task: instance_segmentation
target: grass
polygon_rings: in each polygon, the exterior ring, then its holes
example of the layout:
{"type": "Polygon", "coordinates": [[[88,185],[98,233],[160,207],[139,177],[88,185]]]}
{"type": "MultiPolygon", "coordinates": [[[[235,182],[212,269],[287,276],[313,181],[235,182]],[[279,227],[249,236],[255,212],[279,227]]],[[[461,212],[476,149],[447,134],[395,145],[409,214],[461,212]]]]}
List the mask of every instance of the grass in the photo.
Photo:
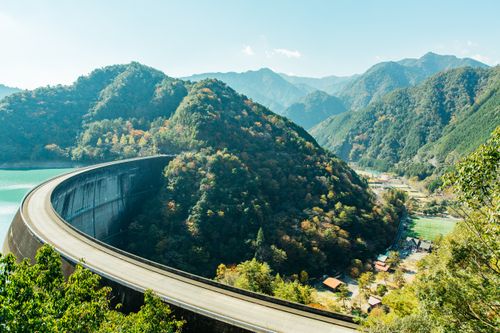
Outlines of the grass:
{"type": "Polygon", "coordinates": [[[415,237],[431,241],[435,239],[439,234],[444,236],[452,232],[457,221],[457,220],[448,218],[432,217],[417,217],[412,219],[408,233],[408,236],[415,237]]]}

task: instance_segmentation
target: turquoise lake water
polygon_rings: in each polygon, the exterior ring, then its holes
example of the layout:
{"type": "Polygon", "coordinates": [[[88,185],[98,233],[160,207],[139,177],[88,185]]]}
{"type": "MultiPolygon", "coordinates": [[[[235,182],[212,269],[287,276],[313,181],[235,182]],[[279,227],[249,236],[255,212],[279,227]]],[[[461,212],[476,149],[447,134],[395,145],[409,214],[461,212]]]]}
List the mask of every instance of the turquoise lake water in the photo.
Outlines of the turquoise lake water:
{"type": "Polygon", "coordinates": [[[8,230],[10,224],[24,196],[30,189],[44,181],[64,173],[71,171],[73,169],[37,169],[35,170],[0,170],[0,250],[8,230]]]}

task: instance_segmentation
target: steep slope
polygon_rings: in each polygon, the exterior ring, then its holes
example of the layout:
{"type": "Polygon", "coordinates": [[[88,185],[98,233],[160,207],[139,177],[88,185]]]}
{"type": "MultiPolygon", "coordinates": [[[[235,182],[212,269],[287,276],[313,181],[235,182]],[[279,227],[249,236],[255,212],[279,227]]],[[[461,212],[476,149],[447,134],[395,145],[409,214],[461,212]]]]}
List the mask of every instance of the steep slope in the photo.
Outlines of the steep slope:
{"type": "Polygon", "coordinates": [[[342,161],[324,151],[303,129],[239,94],[221,82],[214,80],[204,80],[195,84],[164,128],[163,135],[157,140],[160,150],[173,144],[187,148],[190,152],[182,153],[170,163],[165,172],[166,183],[161,192],[129,227],[129,237],[124,240],[128,249],[157,261],[212,277],[218,263],[234,264],[253,257],[258,248],[262,260],[269,262],[276,271],[291,273],[304,269],[311,273],[325,272],[333,267],[344,268],[354,259],[366,259],[373,250],[383,248],[391,238],[397,218],[384,208],[384,213],[375,204],[366,184],[342,161]],[[257,244],[256,240],[260,228],[266,241],[257,244]],[[388,218],[383,219],[382,214],[387,214],[388,218]]]}
{"type": "MultiPolygon", "coordinates": [[[[122,134],[137,134],[133,129],[146,129],[150,127],[149,122],[160,117],[167,117],[171,115],[187,92],[184,82],[170,78],[158,71],[137,63],[133,63],[126,65],[115,65],[93,71],[89,76],[80,77],[73,85],[41,88],[8,96],[0,102],[0,161],[4,162],[24,160],[33,160],[61,158],[65,159],[72,155],[75,159],[107,159],[120,156],[123,152],[122,147],[115,147],[116,154],[105,154],[100,152],[101,148],[97,147],[96,130],[99,135],[107,134],[102,139],[111,145],[114,136],[121,138],[122,134]]],[[[128,136],[124,139],[128,142],[134,140],[128,136]]],[[[131,150],[126,156],[134,154],[131,150]]]]}
{"type": "Polygon", "coordinates": [[[14,93],[22,91],[21,90],[21,89],[9,87],[2,84],[0,84],[0,99],[4,98],[5,97],[14,93]]]}
{"type": "Polygon", "coordinates": [[[490,69],[474,69],[469,67],[452,70],[435,75],[417,87],[398,90],[385,96],[381,101],[373,103],[358,112],[353,112],[332,117],[315,127],[311,132],[321,144],[331,149],[344,159],[357,162],[363,165],[385,169],[399,169],[409,175],[423,178],[435,170],[454,162],[483,143],[496,126],[500,125],[500,105],[499,100],[500,66],[490,69]]]}
{"type": "Polygon", "coordinates": [[[157,261],[211,277],[219,263],[238,263],[253,257],[258,250],[260,259],[267,261],[279,272],[295,273],[305,269],[314,274],[324,273],[334,268],[343,269],[359,263],[387,246],[394,234],[399,212],[391,206],[379,206],[364,181],[340,159],[323,150],[304,129],[236,92],[221,81],[205,80],[194,84],[170,78],[155,69],[136,63],[106,67],[79,78],[73,85],[42,88],[9,96],[0,103],[0,161],[67,159],[96,161],[155,154],[177,152],[178,156],[166,167],[163,187],[158,196],[153,197],[122,238],[124,248],[157,261]],[[266,240],[255,240],[260,229],[266,240]]]}
{"type": "Polygon", "coordinates": [[[333,115],[345,112],[346,109],[341,100],[322,91],[316,91],[307,95],[298,102],[295,103],[288,107],[283,113],[283,115],[306,129],[309,129],[329,117],[333,115]]]}
{"type": "Polygon", "coordinates": [[[353,110],[358,110],[366,106],[371,102],[379,99],[386,94],[398,88],[402,88],[416,85],[435,73],[445,70],[468,66],[476,68],[487,68],[488,66],[480,62],[468,58],[460,59],[454,56],[444,55],[439,55],[430,52],[418,59],[406,59],[396,62],[389,61],[380,63],[373,66],[364,73],[347,84],[338,94],[345,104],[353,110]]]}
{"type": "Polygon", "coordinates": [[[299,87],[289,82],[278,74],[267,68],[263,68],[256,71],[249,71],[241,73],[232,72],[224,73],[209,73],[199,74],[184,78],[193,81],[199,81],[208,78],[214,78],[223,81],[240,93],[244,94],[275,112],[279,113],[283,112],[285,108],[305,95],[313,90],[309,87],[299,87]]]}

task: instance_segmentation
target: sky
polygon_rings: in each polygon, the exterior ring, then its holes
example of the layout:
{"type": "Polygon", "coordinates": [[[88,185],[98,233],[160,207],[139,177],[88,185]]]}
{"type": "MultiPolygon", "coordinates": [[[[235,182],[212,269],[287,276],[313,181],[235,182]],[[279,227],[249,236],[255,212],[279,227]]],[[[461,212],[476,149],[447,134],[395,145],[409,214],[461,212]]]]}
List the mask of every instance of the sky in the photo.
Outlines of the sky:
{"type": "Polygon", "coordinates": [[[403,1],[379,0],[375,1],[297,0],[178,0],[136,0],[0,0],[0,84],[30,89],[40,86],[71,83],[79,76],[106,65],[137,61],[161,70],[170,76],[179,77],[206,72],[243,71],[265,67],[287,74],[314,77],[333,75],[343,76],[363,72],[377,62],[419,57],[428,52],[474,58],[490,65],[500,64],[500,1],[423,0],[403,1]]]}

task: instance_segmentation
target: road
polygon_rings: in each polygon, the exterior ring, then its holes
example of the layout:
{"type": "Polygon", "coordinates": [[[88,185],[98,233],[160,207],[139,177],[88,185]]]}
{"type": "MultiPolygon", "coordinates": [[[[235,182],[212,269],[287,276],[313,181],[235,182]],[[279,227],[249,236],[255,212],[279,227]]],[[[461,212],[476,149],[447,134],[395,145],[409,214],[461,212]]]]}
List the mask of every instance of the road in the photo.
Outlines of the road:
{"type": "Polygon", "coordinates": [[[103,276],[142,291],[150,288],[168,303],[256,332],[354,332],[353,325],[333,318],[329,318],[246,296],[189,279],[133,259],[96,243],[72,229],[54,213],[50,199],[51,194],[56,185],[81,171],[76,171],[69,174],[58,177],[43,184],[28,194],[21,208],[21,213],[26,224],[38,238],[52,245],[65,257],[75,261],[85,259],[85,266],[103,276]]]}

